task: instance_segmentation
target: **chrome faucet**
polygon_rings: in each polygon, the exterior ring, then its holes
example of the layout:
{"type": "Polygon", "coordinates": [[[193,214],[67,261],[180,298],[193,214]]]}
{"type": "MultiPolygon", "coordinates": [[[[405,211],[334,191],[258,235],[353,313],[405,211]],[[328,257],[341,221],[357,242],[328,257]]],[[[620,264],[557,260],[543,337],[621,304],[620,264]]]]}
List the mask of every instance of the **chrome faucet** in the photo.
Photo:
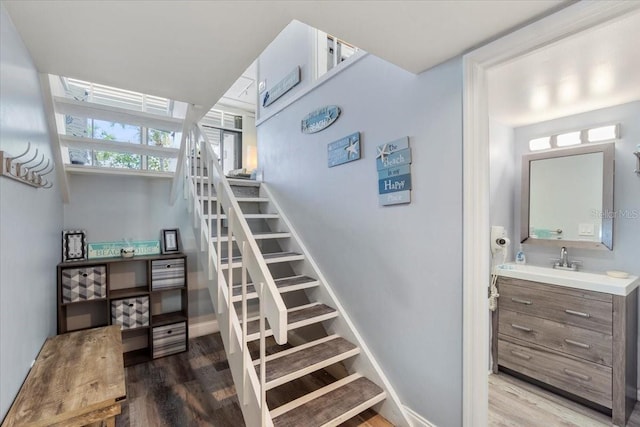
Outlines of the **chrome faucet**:
{"type": "Polygon", "coordinates": [[[560,266],[565,267],[569,267],[568,256],[567,248],[566,247],[562,247],[561,250],[559,264],[560,262],[560,266]]]}
{"type": "Polygon", "coordinates": [[[560,259],[556,259],[552,261],[554,261],[553,268],[567,270],[575,271],[578,269],[578,265],[582,261],[575,261],[570,262],[568,258],[568,252],[566,247],[562,247],[560,254],[560,259]]]}

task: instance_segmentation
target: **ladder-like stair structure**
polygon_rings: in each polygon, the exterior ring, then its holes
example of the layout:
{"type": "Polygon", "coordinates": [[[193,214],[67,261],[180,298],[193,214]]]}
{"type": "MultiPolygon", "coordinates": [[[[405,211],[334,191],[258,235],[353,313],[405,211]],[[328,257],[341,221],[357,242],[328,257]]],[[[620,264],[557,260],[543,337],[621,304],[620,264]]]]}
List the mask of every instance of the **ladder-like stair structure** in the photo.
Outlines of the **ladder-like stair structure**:
{"type": "MultiPolygon", "coordinates": [[[[326,286],[314,263],[309,261],[306,253],[265,184],[254,181],[225,178],[241,211],[231,215],[216,204],[224,198],[217,193],[225,188],[219,183],[212,195],[213,186],[205,187],[212,175],[204,168],[205,176],[197,177],[201,169],[198,159],[191,156],[186,163],[186,191],[193,197],[194,219],[198,234],[208,233],[201,245],[204,255],[215,253],[202,264],[216,267],[218,294],[228,286],[228,296],[243,334],[242,346],[258,343],[264,348],[266,338],[273,336],[278,340],[262,307],[258,311],[254,305],[263,303],[259,297],[262,284],[253,283],[244,271],[244,256],[235,232],[230,233],[228,229],[244,221],[260,252],[259,257],[273,279],[273,288],[286,307],[286,345],[276,346],[278,351],[268,355],[261,347],[261,357],[251,359],[250,372],[234,377],[240,400],[247,425],[252,425],[250,411],[245,409],[250,398],[243,397],[242,393],[247,393],[245,386],[254,373],[261,385],[265,410],[260,421],[261,426],[289,426],[294,427],[336,426],[370,408],[378,409],[388,397],[388,386],[381,377],[368,379],[354,367],[368,364],[357,361],[364,356],[361,347],[348,336],[344,337],[339,332],[344,329],[343,315],[327,295],[326,286]],[[292,401],[267,409],[268,393],[272,390],[325,369],[334,381],[292,401]],[[233,283],[221,283],[230,279],[233,283]]],[[[225,342],[228,358],[233,358],[237,351],[225,342]]],[[[201,153],[208,142],[204,139],[198,147],[201,153]]],[[[398,425],[408,425],[402,417],[398,425]]],[[[242,248],[249,247],[243,240],[242,248]]],[[[233,325],[235,320],[231,319],[228,324],[233,325]]],[[[219,318],[228,314],[218,313],[219,318]]],[[[213,301],[219,307],[220,301],[213,301]]],[[[190,152],[198,152],[192,147],[190,152]]]]}

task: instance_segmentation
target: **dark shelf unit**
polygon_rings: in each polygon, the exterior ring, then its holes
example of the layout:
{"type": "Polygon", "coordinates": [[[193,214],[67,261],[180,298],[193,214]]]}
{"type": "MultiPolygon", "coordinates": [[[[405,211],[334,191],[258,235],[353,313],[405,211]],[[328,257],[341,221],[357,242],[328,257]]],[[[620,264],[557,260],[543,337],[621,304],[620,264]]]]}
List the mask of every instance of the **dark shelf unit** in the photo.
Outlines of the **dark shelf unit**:
{"type": "Polygon", "coordinates": [[[122,331],[125,367],[154,359],[188,350],[188,304],[187,259],[183,253],[149,256],[138,256],[131,258],[106,258],[60,263],[57,267],[58,334],[114,324],[126,324],[122,331]],[[137,308],[147,305],[136,306],[141,301],[148,305],[148,316],[138,317],[137,308]],[[119,306],[131,307],[131,316],[125,311],[123,323],[121,323],[122,313],[116,316],[115,311],[119,306]],[[170,308],[163,307],[168,300],[170,308]]]}

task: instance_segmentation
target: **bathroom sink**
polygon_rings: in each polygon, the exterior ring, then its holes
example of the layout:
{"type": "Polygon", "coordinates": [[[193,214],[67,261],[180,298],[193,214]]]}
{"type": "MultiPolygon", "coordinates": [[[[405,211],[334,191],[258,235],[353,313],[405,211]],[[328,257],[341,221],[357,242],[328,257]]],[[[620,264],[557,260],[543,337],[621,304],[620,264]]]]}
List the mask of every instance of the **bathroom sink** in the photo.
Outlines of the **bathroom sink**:
{"type": "Polygon", "coordinates": [[[592,273],[580,271],[569,271],[537,266],[509,263],[496,266],[496,272],[499,276],[510,277],[524,280],[528,280],[580,289],[625,296],[637,288],[640,283],[640,279],[636,276],[630,276],[624,279],[611,277],[604,274],[592,273]]]}

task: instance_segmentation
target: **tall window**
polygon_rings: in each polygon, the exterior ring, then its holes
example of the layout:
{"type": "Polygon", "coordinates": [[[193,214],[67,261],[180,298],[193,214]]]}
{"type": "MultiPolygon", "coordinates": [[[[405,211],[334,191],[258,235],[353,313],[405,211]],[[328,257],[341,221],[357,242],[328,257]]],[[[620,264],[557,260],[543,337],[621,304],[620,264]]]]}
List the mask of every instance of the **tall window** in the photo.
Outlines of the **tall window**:
{"type": "Polygon", "coordinates": [[[242,116],[216,109],[212,109],[203,117],[200,123],[214,151],[218,157],[224,173],[228,174],[230,171],[243,168],[242,159],[242,116]]]}
{"type": "Polygon", "coordinates": [[[317,30],[317,50],[316,67],[317,79],[332,69],[348,59],[360,49],[327,33],[317,30]]]}

